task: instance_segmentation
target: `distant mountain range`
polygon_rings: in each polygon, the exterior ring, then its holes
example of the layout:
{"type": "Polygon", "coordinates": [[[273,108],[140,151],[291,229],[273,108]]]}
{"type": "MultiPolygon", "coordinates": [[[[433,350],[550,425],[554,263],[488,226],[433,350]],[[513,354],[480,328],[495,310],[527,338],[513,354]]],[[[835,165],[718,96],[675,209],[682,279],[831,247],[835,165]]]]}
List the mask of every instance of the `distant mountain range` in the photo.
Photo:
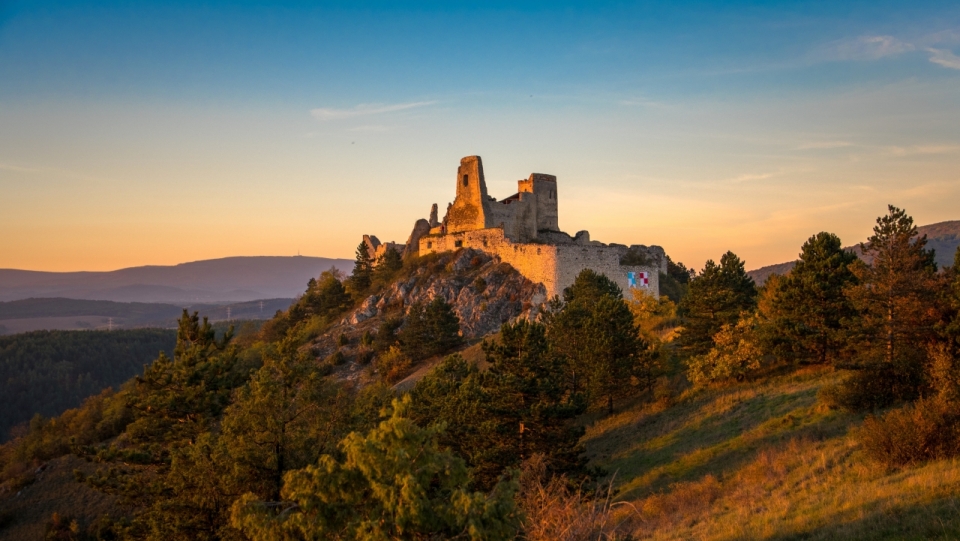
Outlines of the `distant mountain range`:
{"type": "MultiPolygon", "coordinates": [[[[935,250],[936,262],[940,268],[953,265],[955,252],[960,244],[960,220],[954,220],[918,227],[919,235],[927,235],[927,247],[935,250]]],[[[785,275],[795,266],[796,260],[767,266],[747,272],[758,285],[762,285],[770,275],[775,274],[785,275]]],[[[846,248],[862,256],[859,244],[846,248]]]]}
{"type": "Polygon", "coordinates": [[[170,266],[141,266],[105,272],[52,272],[0,269],[0,301],[11,301],[30,298],[49,297],[125,302],[189,304],[208,303],[227,303],[281,298],[290,299],[302,293],[309,279],[332,267],[348,273],[352,270],[353,260],[298,256],[264,256],[260,257],[234,257],[199,261],[170,266]]]}

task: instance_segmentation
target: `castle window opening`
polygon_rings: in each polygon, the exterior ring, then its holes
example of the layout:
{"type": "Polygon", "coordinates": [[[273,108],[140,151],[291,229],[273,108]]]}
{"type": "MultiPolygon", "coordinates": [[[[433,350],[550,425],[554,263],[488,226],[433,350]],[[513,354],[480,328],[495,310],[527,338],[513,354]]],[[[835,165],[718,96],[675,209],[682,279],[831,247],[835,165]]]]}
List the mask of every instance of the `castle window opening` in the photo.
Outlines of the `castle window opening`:
{"type": "Polygon", "coordinates": [[[427,244],[427,248],[430,249],[432,248],[432,242],[429,242],[428,240],[427,244]]]}
{"type": "Polygon", "coordinates": [[[469,175],[464,173],[462,181],[464,187],[468,185],[469,175]]]}
{"type": "Polygon", "coordinates": [[[456,240],[455,243],[454,242],[456,248],[460,248],[463,247],[463,241],[461,240],[456,240]]]}

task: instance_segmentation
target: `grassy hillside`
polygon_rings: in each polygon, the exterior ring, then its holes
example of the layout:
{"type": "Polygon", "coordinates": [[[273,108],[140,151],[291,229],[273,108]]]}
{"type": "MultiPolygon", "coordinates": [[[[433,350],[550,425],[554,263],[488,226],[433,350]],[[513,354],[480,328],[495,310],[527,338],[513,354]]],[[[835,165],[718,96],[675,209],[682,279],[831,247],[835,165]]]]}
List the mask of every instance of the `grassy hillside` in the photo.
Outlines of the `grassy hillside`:
{"type": "Polygon", "coordinates": [[[862,422],[863,416],[828,409],[816,400],[820,389],[843,376],[831,370],[806,369],[799,372],[724,388],[685,392],[675,399],[631,406],[613,416],[597,420],[589,426],[584,440],[593,465],[601,466],[614,475],[619,491],[616,516],[642,539],[960,539],[960,460],[949,460],[901,470],[886,470],[866,460],[851,432],[862,422]]]}

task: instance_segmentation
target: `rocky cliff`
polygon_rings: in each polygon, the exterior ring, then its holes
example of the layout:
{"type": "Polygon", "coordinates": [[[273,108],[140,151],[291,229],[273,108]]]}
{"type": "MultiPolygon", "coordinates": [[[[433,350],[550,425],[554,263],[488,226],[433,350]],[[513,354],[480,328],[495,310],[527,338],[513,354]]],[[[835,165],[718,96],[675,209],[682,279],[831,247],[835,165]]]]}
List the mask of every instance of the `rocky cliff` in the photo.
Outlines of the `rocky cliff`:
{"type": "Polygon", "coordinates": [[[364,361],[363,354],[365,348],[359,344],[364,333],[375,335],[378,329],[387,319],[403,317],[415,302],[427,303],[438,296],[451,304],[461,323],[461,331],[467,342],[497,331],[502,324],[520,317],[535,318],[547,300],[544,287],[525,278],[512,267],[478,250],[464,249],[420,258],[416,267],[404,269],[396,280],[379,292],[366,298],[359,307],[349,313],[336,325],[315,340],[311,346],[314,354],[321,358],[327,358],[339,350],[343,355],[343,370],[358,371],[364,361]],[[341,340],[347,344],[338,345],[341,340]]]}

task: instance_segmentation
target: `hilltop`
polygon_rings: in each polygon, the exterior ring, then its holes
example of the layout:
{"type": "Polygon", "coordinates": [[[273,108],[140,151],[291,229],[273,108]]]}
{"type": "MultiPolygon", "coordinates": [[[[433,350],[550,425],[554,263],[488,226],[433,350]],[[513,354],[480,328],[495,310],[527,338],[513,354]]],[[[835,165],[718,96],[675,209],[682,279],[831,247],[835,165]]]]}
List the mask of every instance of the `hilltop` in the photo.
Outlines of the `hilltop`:
{"type": "Polygon", "coordinates": [[[256,257],[233,257],[198,261],[169,266],[140,266],[105,272],[52,272],[6,269],[0,269],[0,302],[38,297],[61,297],[79,299],[131,302],[190,304],[236,302],[275,298],[291,298],[302,292],[308,280],[333,267],[348,273],[353,265],[352,260],[299,256],[260,256],[256,257]]]}
{"type": "MultiPolygon", "coordinates": [[[[954,255],[960,243],[960,220],[953,220],[917,227],[918,234],[927,236],[928,248],[934,249],[938,266],[942,268],[952,265],[954,260],[954,255]]],[[[762,285],[770,275],[775,274],[785,275],[793,268],[795,261],[791,261],[766,266],[747,272],[758,285],[762,285]]],[[[862,256],[859,244],[845,248],[862,256]]]]}

